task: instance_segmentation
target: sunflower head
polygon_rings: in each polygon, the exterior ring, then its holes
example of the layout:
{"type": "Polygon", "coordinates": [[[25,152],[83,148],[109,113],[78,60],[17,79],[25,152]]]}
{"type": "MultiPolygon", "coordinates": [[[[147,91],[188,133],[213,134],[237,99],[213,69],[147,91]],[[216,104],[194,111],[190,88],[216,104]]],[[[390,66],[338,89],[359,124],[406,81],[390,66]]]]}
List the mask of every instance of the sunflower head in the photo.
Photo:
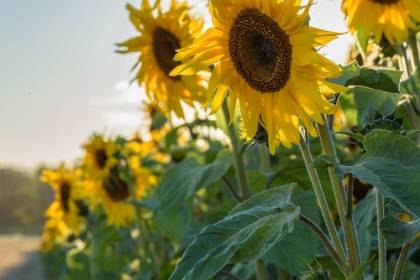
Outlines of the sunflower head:
{"type": "Polygon", "coordinates": [[[130,172],[119,165],[111,169],[108,177],[101,182],[96,184],[91,184],[91,190],[90,194],[95,201],[95,206],[101,203],[107,217],[107,224],[119,227],[124,227],[132,223],[135,218],[135,206],[126,201],[134,199],[130,192],[130,188],[129,184],[133,184],[135,200],[140,201],[149,188],[157,184],[156,179],[149,169],[140,166],[140,163],[132,167],[130,162],[130,172]],[[131,174],[129,176],[127,172],[131,174]]]}
{"type": "Polygon", "coordinates": [[[266,131],[267,141],[271,154],[281,144],[287,147],[299,143],[298,115],[312,136],[318,135],[311,120],[323,123],[321,114],[332,114],[335,108],[325,99],[324,95],[348,90],[347,88],[327,82],[324,78],[340,76],[340,69],[333,62],[318,54],[316,49],[336,38],[339,33],[320,30],[307,25],[308,13],[312,4],[311,0],[306,7],[301,7],[301,1],[274,1],[268,0],[254,1],[212,0],[209,6],[214,26],[188,46],[178,51],[175,60],[181,61],[188,57],[193,59],[177,66],[170,75],[191,75],[210,65],[215,65],[209,81],[208,95],[208,103],[213,100],[211,113],[216,112],[223,103],[229,88],[229,106],[232,121],[238,99],[242,122],[242,137],[248,141],[261,139],[259,132],[266,131]]]}
{"type": "Polygon", "coordinates": [[[179,118],[184,116],[180,101],[183,101],[192,106],[194,101],[202,103],[205,101],[205,80],[204,76],[198,75],[188,77],[170,76],[169,73],[181,63],[173,60],[177,49],[184,47],[191,43],[194,38],[201,33],[204,21],[196,19],[189,15],[190,9],[185,2],[182,3],[172,0],[168,12],[162,12],[160,8],[160,1],[156,1],[155,6],[150,6],[149,2],[144,0],[139,11],[130,5],[127,5],[130,15],[130,20],[141,35],[124,42],[116,45],[121,48],[116,52],[122,53],[137,52],[141,54],[136,65],[141,65],[135,78],[141,86],[144,83],[146,92],[150,99],[156,100],[163,103],[169,111],[174,111],[179,118]]]}
{"type": "Polygon", "coordinates": [[[408,38],[410,29],[415,30],[419,28],[415,25],[413,20],[420,22],[420,0],[343,0],[342,5],[342,9],[348,20],[349,29],[353,32],[357,31],[359,29],[363,29],[366,36],[373,33],[377,44],[381,43],[381,39],[384,35],[391,45],[401,44],[408,38]]]}
{"type": "Polygon", "coordinates": [[[95,180],[101,180],[108,176],[111,168],[115,166],[119,162],[116,156],[119,150],[119,145],[111,141],[107,141],[101,136],[95,134],[88,143],[83,146],[86,153],[83,166],[84,172],[88,178],[95,180]]]}
{"type": "Polygon", "coordinates": [[[63,234],[70,228],[75,234],[78,234],[80,226],[84,219],[85,214],[83,213],[78,205],[85,197],[84,189],[80,180],[81,170],[77,169],[71,169],[67,171],[63,163],[57,171],[51,170],[43,170],[41,177],[41,180],[51,185],[55,192],[55,200],[45,212],[45,216],[56,221],[57,226],[63,234]]]}

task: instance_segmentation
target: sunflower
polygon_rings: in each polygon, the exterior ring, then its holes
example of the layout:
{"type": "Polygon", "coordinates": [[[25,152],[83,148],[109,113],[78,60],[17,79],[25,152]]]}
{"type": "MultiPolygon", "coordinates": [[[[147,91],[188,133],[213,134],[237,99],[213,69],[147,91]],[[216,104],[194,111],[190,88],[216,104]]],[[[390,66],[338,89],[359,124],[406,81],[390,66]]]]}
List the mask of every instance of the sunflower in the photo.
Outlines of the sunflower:
{"type": "Polygon", "coordinates": [[[109,175],[110,169],[118,163],[118,159],[114,156],[118,153],[118,145],[110,141],[105,141],[103,137],[95,134],[89,142],[83,146],[86,152],[84,160],[83,168],[84,172],[89,179],[96,180],[101,180],[109,175]]]}
{"type": "Polygon", "coordinates": [[[56,221],[56,226],[61,235],[64,235],[70,228],[76,236],[79,232],[80,226],[84,220],[84,217],[80,207],[78,205],[83,199],[83,191],[80,179],[81,171],[78,169],[71,169],[67,171],[66,170],[63,163],[57,171],[51,170],[43,170],[41,177],[41,180],[51,185],[55,192],[55,200],[45,212],[45,216],[56,221]]]}
{"type": "Polygon", "coordinates": [[[47,252],[51,251],[54,246],[54,244],[59,238],[63,237],[65,233],[63,234],[60,229],[58,225],[57,220],[53,219],[49,219],[45,222],[44,227],[44,229],[42,235],[42,241],[41,248],[43,252],[47,252]]]}
{"type": "Polygon", "coordinates": [[[351,31],[354,32],[359,28],[363,28],[365,36],[369,36],[370,32],[374,34],[376,42],[379,44],[384,33],[387,40],[393,45],[396,43],[401,44],[408,38],[409,33],[409,29],[417,30],[418,29],[414,23],[413,20],[420,22],[420,0],[343,0],[342,5],[342,9],[348,19],[348,25],[351,31]]]}
{"type": "Polygon", "coordinates": [[[174,111],[177,116],[183,118],[184,116],[180,101],[181,100],[192,106],[194,101],[202,103],[205,101],[205,79],[202,75],[198,75],[187,77],[178,77],[170,76],[169,73],[180,63],[173,60],[176,50],[191,43],[194,38],[202,33],[203,21],[193,18],[189,14],[190,8],[184,3],[177,3],[175,0],[171,1],[170,7],[168,11],[163,14],[160,10],[160,0],[156,1],[155,5],[151,7],[148,1],[144,0],[139,11],[130,5],[127,5],[130,15],[130,20],[141,35],[122,43],[116,45],[123,48],[116,51],[120,53],[139,52],[140,56],[136,65],[141,64],[139,71],[134,80],[138,81],[139,85],[145,84],[146,92],[149,98],[162,102],[169,111],[174,111]]]}
{"type": "MultiPolygon", "coordinates": [[[[119,168],[120,167],[116,166],[111,169],[108,177],[101,182],[91,182],[90,187],[90,196],[94,199],[93,206],[98,205],[98,202],[101,202],[105,213],[107,217],[107,223],[110,225],[114,225],[117,227],[124,227],[134,222],[136,207],[126,201],[134,199],[130,195],[128,183],[121,178],[119,168]]],[[[152,185],[156,185],[157,183],[156,179],[149,169],[142,167],[138,163],[136,167],[131,169],[135,177],[134,189],[137,202],[141,200],[146,190],[148,190],[152,185]]]]}
{"type": "Polygon", "coordinates": [[[300,117],[312,135],[318,135],[310,119],[322,123],[321,113],[331,114],[335,109],[322,95],[346,90],[346,88],[326,82],[323,78],[340,76],[340,69],[333,62],[318,54],[315,47],[322,46],[337,37],[338,33],[321,30],[305,25],[312,0],[299,15],[301,1],[244,0],[240,1],[224,0],[213,0],[209,6],[214,26],[188,46],[180,50],[174,59],[179,60],[193,56],[192,60],[178,66],[172,71],[170,75],[191,75],[211,64],[216,64],[209,81],[208,102],[213,98],[212,113],[219,109],[229,89],[231,123],[238,98],[242,122],[242,138],[250,141],[256,133],[259,124],[267,131],[269,148],[271,153],[281,144],[287,147],[299,143],[298,116],[300,117]]]}

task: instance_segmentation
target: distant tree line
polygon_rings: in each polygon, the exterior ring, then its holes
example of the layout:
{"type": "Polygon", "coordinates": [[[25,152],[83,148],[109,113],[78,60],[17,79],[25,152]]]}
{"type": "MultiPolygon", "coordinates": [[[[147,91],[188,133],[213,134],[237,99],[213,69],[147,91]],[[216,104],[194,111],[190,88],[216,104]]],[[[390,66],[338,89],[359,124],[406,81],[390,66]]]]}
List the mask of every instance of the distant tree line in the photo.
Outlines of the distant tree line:
{"type": "Polygon", "coordinates": [[[39,176],[43,168],[39,168],[31,174],[30,173],[10,168],[4,168],[0,170],[0,232],[8,232],[25,228],[35,227],[39,226],[41,228],[45,220],[43,213],[54,200],[54,192],[50,186],[39,180],[39,176]]]}

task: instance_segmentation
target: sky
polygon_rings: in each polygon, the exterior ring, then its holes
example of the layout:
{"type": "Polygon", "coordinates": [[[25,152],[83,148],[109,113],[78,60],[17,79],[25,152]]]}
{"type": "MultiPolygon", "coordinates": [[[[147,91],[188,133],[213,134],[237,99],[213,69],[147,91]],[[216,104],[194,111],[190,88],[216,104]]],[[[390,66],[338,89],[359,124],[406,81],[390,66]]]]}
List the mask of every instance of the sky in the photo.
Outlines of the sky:
{"type": "MultiPolygon", "coordinates": [[[[2,42],[0,46],[0,167],[10,166],[28,168],[32,168],[40,164],[52,166],[64,161],[70,165],[77,159],[83,156],[82,144],[87,142],[94,131],[110,136],[122,135],[129,137],[144,124],[144,117],[139,109],[143,91],[134,84],[128,84],[134,75],[130,70],[138,58],[138,54],[122,55],[115,53],[115,44],[136,36],[136,31],[129,21],[125,5],[127,1],[74,0],[67,1],[40,0],[36,1],[10,0],[0,0],[0,37],[2,42]]],[[[333,31],[346,32],[346,28],[343,15],[340,10],[341,0],[319,0],[311,9],[311,26],[333,31]]],[[[345,63],[350,46],[353,40],[350,34],[345,34],[319,51],[337,63],[345,63]]],[[[195,10],[209,19],[208,11],[204,7],[206,0],[190,0],[197,6],[195,10]]],[[[139,7],[141,0],[130,1],[131,5],[139,7]]]]}

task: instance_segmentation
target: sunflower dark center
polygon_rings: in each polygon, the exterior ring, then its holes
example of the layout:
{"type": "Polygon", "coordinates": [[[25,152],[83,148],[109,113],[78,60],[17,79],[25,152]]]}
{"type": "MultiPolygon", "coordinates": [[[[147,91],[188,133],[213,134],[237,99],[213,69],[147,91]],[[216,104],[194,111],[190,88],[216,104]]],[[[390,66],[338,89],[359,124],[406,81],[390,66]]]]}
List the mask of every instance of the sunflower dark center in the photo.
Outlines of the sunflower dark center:
{"type": "Polygon", "coordinates": [[[246,81],[249,86],[262,93],[276,92],[285,86],[290,76],[292,56],[292,47],[289,41],[288,35],[279,27],[278,23],[274,21],[269,17],[258,10],[254,8],[246,8],[239,13],[235,19],[229,31],[229,51],[233,65],[240,76],[246,81]]]}
{"type": "Polygon", "coordinates": [[[102,169],[106,166],[106,162],[108,158],[108,157],[105,150],[104,149],[100,149],[95,151],[95,161],[97,165],[100,169],[102,169]]]}
{"type": "Polygon", "coordinates": [[[400,1],[401,0],[370,0],[373,2],[381,4],[389,5],[394,4],[400,1]]]}
{"type": "Polygon", "coordinates": [[[129,196],[129,192],[127,183],[120,178],[117,168],[113,168],[110,173],[110,177],[105,180],[104,181],[104,186],[105,190],[109,196],[112,200],[117,202],[126,198],[129,196]]]}
{"type": "Polygon", "coordinates": [[[63,209],[67,212],[69,212],[69,207],[70,189],[70,185],[66,182],[65,182],[60,185],[60,198],[63,209]]]}
{"type": "Polygon", "coordinates": [[[156,29],[153,35],[153,50],[155,58],[160,69],[165,73],[168,78],[175,80],[179,80],[182,78],[179,76],[169,76],[169,73],[177,66],[181,63],[173,60],[177,49],[180,49],[180,45],[178,40],[173,34],[166,30],[162,28],[156,28],[156,29]]]}

